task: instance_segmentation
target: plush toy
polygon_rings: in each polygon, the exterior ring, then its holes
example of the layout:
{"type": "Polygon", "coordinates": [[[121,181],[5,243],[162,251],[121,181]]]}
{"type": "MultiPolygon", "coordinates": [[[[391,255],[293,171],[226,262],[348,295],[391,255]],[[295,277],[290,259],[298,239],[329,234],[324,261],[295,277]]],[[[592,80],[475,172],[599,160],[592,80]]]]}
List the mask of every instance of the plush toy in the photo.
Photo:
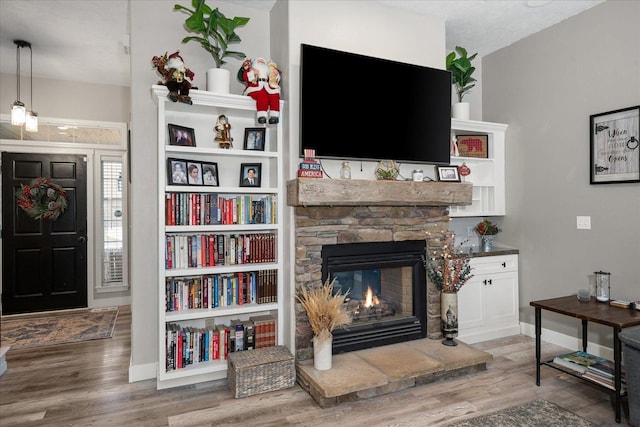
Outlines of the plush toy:
{"type": "Polygon", "coordinates": [[[195,74],[189,69],[185,67],[183,59],[179,54],[179,50],[167,57],[167,53],[159,57],[155,55],[152,59],[152,64],[161,76],[163,80],[158,82],[158,84],[165,85],[169,90],[168,98],[175,102],[179,101],[188,104],[193,104],[189,95],[189,89],[197,89],[197,87],[191,85],[189,80],[193,80],[195,74]]]}
{"type": "Polygon", "coordinates": [[[268,62],[263,58],[258,58],[253,61],[247,57],[238,72],[237,78],[246,85],[244,95],[250,96],[256,101],[257,113],[257,121],[261,124],[267,123],[267,117],[269,124],[278,124],[280,113],[279,109],[280,105],[280,82],[281,76],[276,63],[272,61],[268,62]]]}

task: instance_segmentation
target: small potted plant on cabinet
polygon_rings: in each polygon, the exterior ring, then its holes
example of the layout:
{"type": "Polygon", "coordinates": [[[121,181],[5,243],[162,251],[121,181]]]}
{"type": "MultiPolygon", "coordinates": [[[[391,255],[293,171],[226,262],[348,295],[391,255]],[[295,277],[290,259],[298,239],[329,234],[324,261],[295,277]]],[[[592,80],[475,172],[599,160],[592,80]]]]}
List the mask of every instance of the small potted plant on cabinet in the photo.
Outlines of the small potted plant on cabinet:
{"type": "Polygon", "coordinates": [[[222,69],[221,66],[226,63],[225,58],[231,57],[242,60],[246,55],[241,52],[229,50],[229,44],[242,42],[234,30],[247,24],[251,18],[243,17],[228,18],[217,8],[213,9],[206,4],[206,0],[192,0],[192,9],[179,4],[174,4],[174,10],[184,11],[189,15],[185,21],[186,30],[197,34],[197,36],[188,36],[182,39],[182,44],[191,41],[197,41],[212,57],[216,66],[207,70],[207,90],[212,92],[229,93],[230,75],[229,70],[222,69]]]}
{"type": "Polygon", "coordinates": [[[476,68],[470,63],[477,57],[477,52],[469,57],[466,49],[460,46],[456,46],[455,50],[447,55],[446,60],[446,69],[452,73],[452,84],[455,86],[458,102],[453,105],[453,117],[458,119],[469,120],[469,103],[463,102],[464,97],[475,85],[476,80],[472,76],[476,68]]]}
{"type": "Polygon", "coordinates": [[[474,231],[479,234],[481,238],[482,250],[485,251],[489,251],[493,248],[495,236],[501,231],[497,224],[493,223],[489,219],[485,219],[479,223],[475,226],[474,231]]]}

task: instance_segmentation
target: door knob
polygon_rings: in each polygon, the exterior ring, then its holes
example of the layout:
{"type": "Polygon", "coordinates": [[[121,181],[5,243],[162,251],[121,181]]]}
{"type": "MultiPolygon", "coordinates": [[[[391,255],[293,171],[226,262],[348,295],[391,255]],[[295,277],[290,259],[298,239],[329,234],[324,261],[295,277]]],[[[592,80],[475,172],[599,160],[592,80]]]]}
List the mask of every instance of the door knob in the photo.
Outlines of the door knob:
{"type": "Polygon", "coordinates": [[[82,243],[86,242],[86,238],[84,236],[80,236],[81,237],[78,237],[77,241],[79,242],[77,243],[82,243]]]}

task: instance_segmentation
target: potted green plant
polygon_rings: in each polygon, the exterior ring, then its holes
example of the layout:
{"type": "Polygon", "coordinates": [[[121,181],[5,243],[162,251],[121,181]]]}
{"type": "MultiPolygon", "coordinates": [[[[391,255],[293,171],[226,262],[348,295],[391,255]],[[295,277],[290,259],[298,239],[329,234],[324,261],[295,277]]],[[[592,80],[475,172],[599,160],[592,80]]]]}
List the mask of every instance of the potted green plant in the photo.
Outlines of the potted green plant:
{"type": "Polygon", "coordinates": [[[193,9],[179,4],[174,4],[174,10],[179,10],[188,13],[185,23],[186,30],[199,35],[183,37],[182,43],[193,41],[198,42],[213,58],[216,66],[207,70],[207,90],[216,92],[229,93],[230,72],[220,67],[226,63],[225,59],[230,57],[242,60],[246,56],[243,52],[229,50],[229,44],[242,42],[240,38],[234,30],[247,24],[251,18],[243,17],[228,18],[217,8],[213,9],[206,4],[206,0],[191,0],[193,9]]]}
{"type": "Polygon", "coordinates": [[[455,50],[447,55],[446,60],[446,67],[447,71],[451,72],[452,78],[452,83],[455,87],[458,100],[453,109],[453,117],[468,120],[469,118],[469,104],[462,101],[465,95],[475,86],[476,80],[472,76],[476,68],[472,65],[472,61],[477,57],[477,52],[469,57],[466,49],[460,46],[456,46],[455,50]]]}

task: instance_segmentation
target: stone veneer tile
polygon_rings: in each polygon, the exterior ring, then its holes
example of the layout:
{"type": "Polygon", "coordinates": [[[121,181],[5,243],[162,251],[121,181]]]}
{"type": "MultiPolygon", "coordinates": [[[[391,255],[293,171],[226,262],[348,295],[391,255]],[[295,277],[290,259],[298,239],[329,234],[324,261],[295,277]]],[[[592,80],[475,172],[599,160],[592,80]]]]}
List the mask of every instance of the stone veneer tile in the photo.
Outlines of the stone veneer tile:
{"type": "Polygon", "coordinates": [[[312,360],[299,363],[298,368],[299,375],[302,375],[312,388],[319,390],[324,398],[329,398],[344,395],[355,392],[378,387],[388,383],[388,379],[386,375],[375,367],[365,362],[353,352],[348,353],[333,355],[332,364],[332,369],[321,371],[314,369],[312,360]]]}
{"type": "Polygon", "coordinates": [[[459,344],[456,346],[446,346],[442,344],[442,340],[437,340],[428,339],[424,340],[417,340],[406,342],[406,345],[429,356],[430,357],[439,361],[444,365],[444,370],[449,371],[473,365],[483,364],[493,359],[492,354],[479,350],[475,349],[468,345],[460,341],[456,340],[459,344]]]}
{"type": "Polygon", "coordinates": [[[423,352],[412,348],[406,343],[395,344],[358,351],[358,356],[385,373],[392,381],[396,381],[423,375],[443,370],[445,365],[440,361],[429,356],[423,352]]]}

